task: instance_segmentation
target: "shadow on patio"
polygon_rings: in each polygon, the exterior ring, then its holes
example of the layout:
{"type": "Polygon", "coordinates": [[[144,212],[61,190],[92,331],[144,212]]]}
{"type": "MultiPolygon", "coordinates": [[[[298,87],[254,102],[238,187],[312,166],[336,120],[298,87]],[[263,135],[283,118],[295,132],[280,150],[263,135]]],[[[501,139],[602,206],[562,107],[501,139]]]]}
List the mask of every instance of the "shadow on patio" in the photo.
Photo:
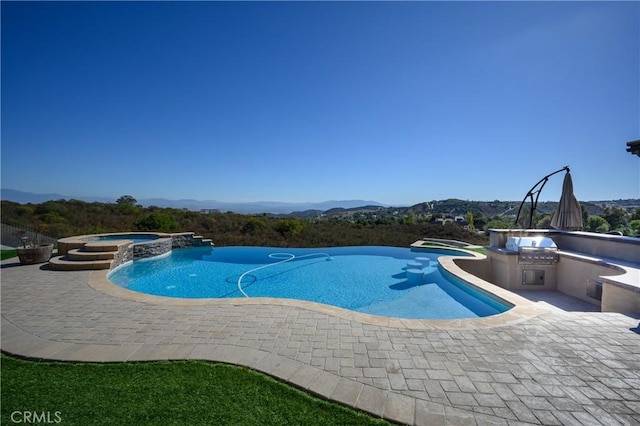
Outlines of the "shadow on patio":
{"type": "Polygon", "coordinates": [[[513,292],[533,302],[543,302],[561,310],[569,312],[600,312],[600,307],[589,303],[557,291],[551,290],[520,290],[513,292]]]}

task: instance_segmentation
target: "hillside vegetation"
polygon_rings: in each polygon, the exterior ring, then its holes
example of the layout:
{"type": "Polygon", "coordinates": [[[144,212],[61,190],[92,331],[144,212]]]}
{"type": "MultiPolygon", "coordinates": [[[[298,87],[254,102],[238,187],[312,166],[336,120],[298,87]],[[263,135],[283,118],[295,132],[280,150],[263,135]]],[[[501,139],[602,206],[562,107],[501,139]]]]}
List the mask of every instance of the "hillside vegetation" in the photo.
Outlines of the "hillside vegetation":
{"type": "MultiPolygon", "coordinates": [[[[39,204],[22,204],[5,200],[1,201],[2,223],[29,228],[48,236],[58,238],[76,235],[115,232],[146,231],[176,232],[191,231],[210,239],[217,245],[253,245],[291,247],[310,247],[364,245],[406,246],[417,240],[425,237],[457,240],[479,245],[487,245],[488,237],[482,232],[490,228],[513,228],[519,203],[502,201],[484,202],[451,199],[417,204],[411,207],[395,208],[373,206],[345,209],[341,208],[324,211],[309,211],[286,215],[250,215],[227,212],[202,213],[183,209],[139,206],[133,197],[128,195],[119,198],[115,203],[87,202],[76,200],[47,201],[39,204]]],[[[616,232],[626,235],[637,235],[640,231],[640,200],[619,200],[618,202],[582,203],[584,230],[594,232],[616,232]]],[[[534,218],[535,228],[548,228],[555,203],[540,203],[534,218]]]]}
{"type": "MultiPolygon", "coordinates": [[[[462,225],[478,230],[528,227],[530,203],[523,204],[518,226],[515,223],[521,202],[505,201],[474,201],[453,199],[420,203],[409,207],[391,207],[369,206],[347,209],[334,209],[324,212],[303,212],[295,213],[289,216],[302,216],[332,222],[347,220],[366,223],[377,222],[432,223],[440,220],[455,221],[462,225]]],[[[640,232],[640,199],[582,202],[581,205],[584,231],[601,233],[610,232],[633,236],[640,232]]],[[[532,223],[535,229],[548,229],[557,206],[558,202],[540,202],[537,206],[532,223]]]]}
{"type": "Polygon", "coordinates": [[[228,212],[203,213],[179,209],[139,206],[131,196],[120,197],[117,203],[91,203],[75,200],[48,201],[40,204],[22,204],[2,200],[2,223],[29,227],[54,238],[96,233],[142,231],[180,232],[191,231],[210,239],[218,246],[235,245],[254,245],[288,247],[309,247],[367,245],[407,246],[417,240],[426,237],[458,240],[485,246],[489,239],[483,234],[469,231],[456,224],[437,225],[408,218],[378,217],[356,220],[337,218],[333,220],[319,220],[315,218],[279,217],[264,215],[245,215],[228,212]]]}

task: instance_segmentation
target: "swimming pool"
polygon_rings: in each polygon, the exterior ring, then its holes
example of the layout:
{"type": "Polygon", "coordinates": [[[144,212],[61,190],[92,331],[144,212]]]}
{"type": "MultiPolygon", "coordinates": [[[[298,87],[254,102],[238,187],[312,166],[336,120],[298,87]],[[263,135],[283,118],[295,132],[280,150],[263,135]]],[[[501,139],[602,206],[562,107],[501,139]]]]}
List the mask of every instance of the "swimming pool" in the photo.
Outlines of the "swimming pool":
{"type": "Polygon", "coordinates": [[[335,306],[363,313],[401,318],[433,319],[476,318],[505,312],[512,307],[509,303],[476,290],[473,286],[441,272],[436,259],[442,255],[468,255],[462,251],[428,250],[412,250],[405,247],[339,247],[316,249],[290,249],[258,247],[191,248],[172,251],[168,256],[133,262],[115,270],[109,276],[110,281],[129,290],[155,295],[180,298],[226,298],[249,297],[267,297],[306,300],[335,306]],[[419,283],[407,278],[407,265],[419,257],[423,262],[424,277],[419,283]]]}

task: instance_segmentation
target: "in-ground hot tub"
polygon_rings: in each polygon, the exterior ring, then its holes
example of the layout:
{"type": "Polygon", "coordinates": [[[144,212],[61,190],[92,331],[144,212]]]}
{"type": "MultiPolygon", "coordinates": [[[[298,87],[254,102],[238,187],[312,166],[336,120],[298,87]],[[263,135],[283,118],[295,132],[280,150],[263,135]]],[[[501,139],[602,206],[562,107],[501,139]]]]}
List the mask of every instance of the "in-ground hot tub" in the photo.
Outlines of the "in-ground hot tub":
{"type": "Polygon", "coordinates": [[[86,251],[97,252],[101,250],[110,251],[114,251],[120,246],[133,245],[133,258],[154,256],[162,253],[151,254],[146,251],[144,246],[154,247],[159,245],[164,246],[168,245],[168,251],[171,250],[172,235],[165,233],[141,232],[130,232],[126,233],[115,233],[84,235],[65,238],[58,240],[58,255],[65,255],[74,250],[81,250],[86,249],[86,251]],[[134,255],[137,250],[141,256],[134,255]]]}
{"type": "Polygon", "coordinates": [[[58,253],[59,257],[50,262],[55,269],[111,269],[136,259],[142,259],[169,254],[173,247],[173,234],[146,232],[129,232],[127,233],[117,233],[86,235],[65,238],[58,240],[58,253]],[[70,262],[75,266],[69,267],[70,262]]]}
{"type": "Polygon", "coordinates": [[[125,233],[118,233],[83,235],[59,239],[57,256],[53,258],[49,262],[53,269],[60,270],[75,270],[112,269],[130,261],[170,254],[173,248],[200,246],[212,246],[211,240],[197,236],[192,232],[172,233],[172,234],[157,232],[129,232],[125,233]]]}
{"type": "Polygon", "coordinates": [[[104,241],[127,240],[131,240],[135,244],[143,243],[155,240],[162,237],[158,234],[133,234],[113,234],[98,236],[96,241],[104,241]]]}

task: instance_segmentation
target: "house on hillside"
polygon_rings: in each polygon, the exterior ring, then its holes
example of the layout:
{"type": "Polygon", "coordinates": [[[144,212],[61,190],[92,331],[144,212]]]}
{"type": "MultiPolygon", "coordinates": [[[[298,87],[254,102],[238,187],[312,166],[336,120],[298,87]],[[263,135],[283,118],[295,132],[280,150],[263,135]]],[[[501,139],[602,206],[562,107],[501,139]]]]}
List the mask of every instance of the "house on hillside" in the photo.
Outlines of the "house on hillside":
{"type": "Polygon", "coordinates": [[[470,223],[466,221],[464,216],[460,215],[454,216],[450,215],[446,215],[443,217],[437,217],[432,220],[431,223],[439,225],[444,225],[448,223],[454,224],[460,226],[465,229],[470,230],[470,223]]]}

